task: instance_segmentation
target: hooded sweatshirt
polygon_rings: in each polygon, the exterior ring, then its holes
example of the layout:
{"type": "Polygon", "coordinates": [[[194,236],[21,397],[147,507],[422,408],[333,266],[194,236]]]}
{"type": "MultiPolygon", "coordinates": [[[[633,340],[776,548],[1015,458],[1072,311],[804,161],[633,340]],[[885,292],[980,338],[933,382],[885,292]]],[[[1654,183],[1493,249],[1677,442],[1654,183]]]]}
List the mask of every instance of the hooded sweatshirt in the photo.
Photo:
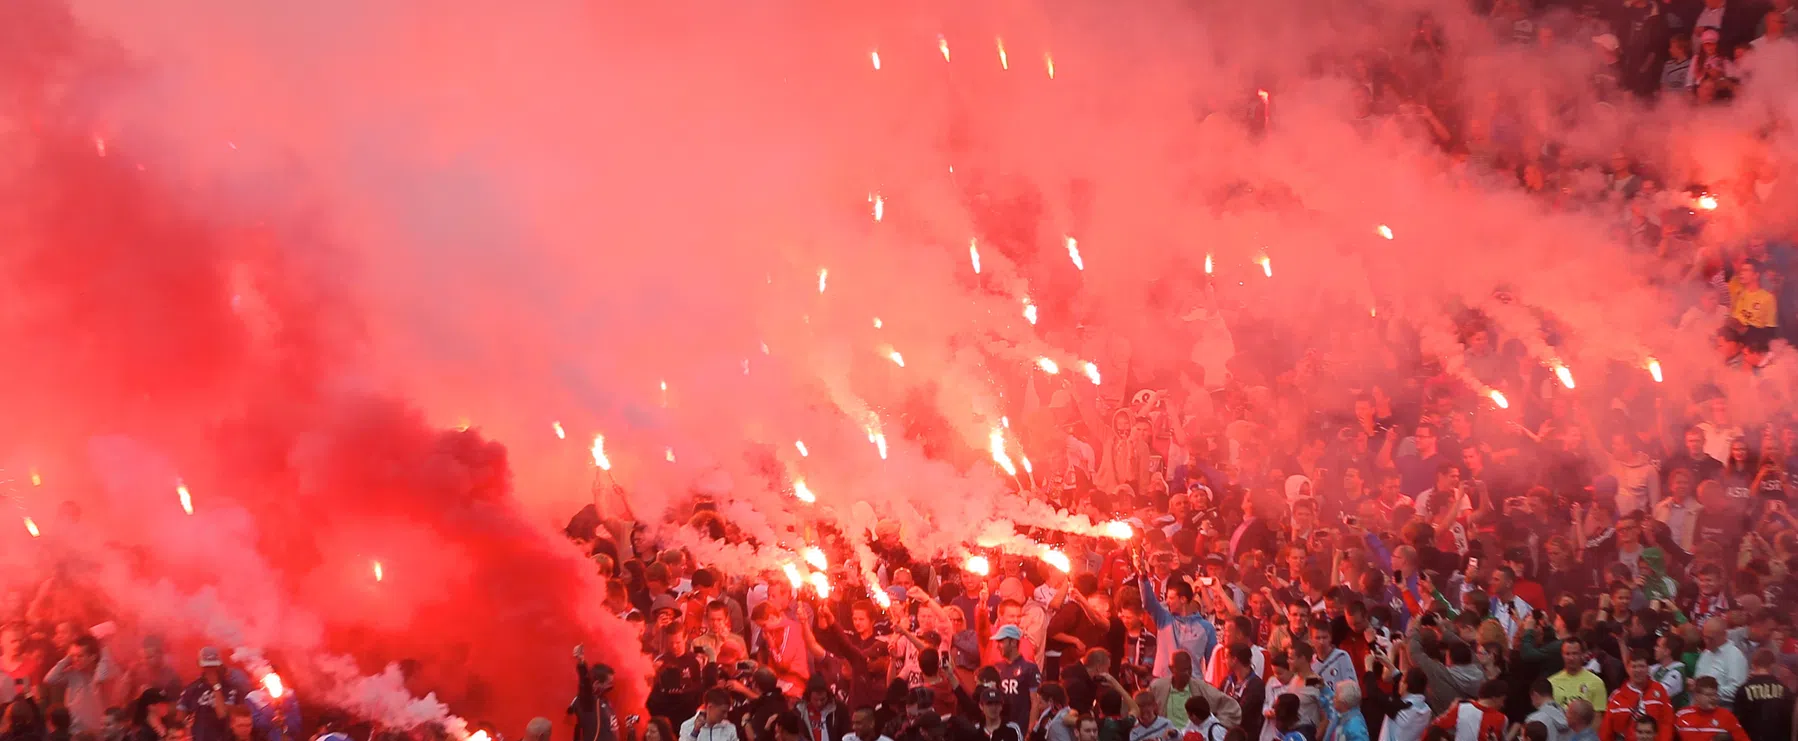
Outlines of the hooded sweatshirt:
{"type": "Polygon", "coordinates": [[[1429,681],[1425,693],[1433,712],[1439,715],[1445,712],[1460,700],[1476,697],[1480,686],[1485,680],[1483,670],[1476,664],[1448,666],[1437,660],[1424,649],[1416,623],[1414,623],[1409,639],[1410,656],[1415,665],[1426,673],[1429,681]]]}
{"type": "Polygon", "coordinates": [[[1547,741],[1561,741],[1571,735],[1564,710],[1550,699],[1526,717],[1526,722],[1541,721],[1547,729],[1547,741]]]}
{"type": "Polygon", "coordinates": [[[1619,514],[1637,511],[1652,513],[1653,506],[1660,497],[1660,475],[1653,461],[1643,454],[1634,461],[1614,460],[1611,464],[1608,472],[1617,479],[1616,503],[1619,514]]]}

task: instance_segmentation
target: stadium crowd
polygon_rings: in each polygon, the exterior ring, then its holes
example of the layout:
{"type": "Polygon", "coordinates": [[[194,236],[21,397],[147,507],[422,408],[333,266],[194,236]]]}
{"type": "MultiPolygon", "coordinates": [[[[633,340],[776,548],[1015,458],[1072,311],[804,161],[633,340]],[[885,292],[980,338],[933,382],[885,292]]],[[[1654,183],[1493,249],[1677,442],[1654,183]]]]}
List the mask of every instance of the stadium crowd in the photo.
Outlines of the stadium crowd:
{"type": "MultiPolygon", "coordinates": [[[[1096,403],[1046,388],[1042,423],[1022,434],[1048,475],[1019,481],[1022,492],[1099,521],[1128,520],[1136,533],[1129,541],[1026,532],[1066,553],[1069,567],[993,552],[985,574],[956,559],[914,557],[896,521],[859,534],[817,526],[815,541],[833,565],[829,594],[777,572],[746,575],[654,541],[642,525],[582,511],[567,535],[607,578],[605,606],[636,626],[657,670],[644,718],[613,707],[614,671],[574,648],[568,714],[531,722],[525,737],[604,741],[1492,741],[1794,739],[1794,692],[1798,690],[1798,527],[1786,495],[1798,485],[1798,419],[1741,408],[1743,399],[1792,398],[1778,370],[1794,320],[1792,235],[1752,228],[1789,196],[1777,161],[1754,161],[1732,182],[1668,184],[1626,152],[1584,162],[1547,137],[1561,128],[1554,99],[1452,101],[1454,52],[1427,16],[1401,48],[1353,60],[1359,122],[1411,128],[1442,146],[1445,171],[1489,184],[1508,182],[1555,208],[1609,214],[1627,242],[1668,265],[1667,285],[1697,297],[1667,330],[1712,337],[1721,359],[1707,384],[1661,387],[1639,367],[1585,368],[1576,390],[1476,308],[1457,316],[1458,359],[1421,354],[1416,334],[1378,320],[1293,358],[1276,351],[1238,354],[1224,383],[1207,384],[1197,367],[1133,373],[1119,395],[1096,403]],[[876,553],[878,584],[865,584],[853,539],[876,553]],[[1502,408],[1464,382],[1469,375],[1509,398],[1502,408]],[[1749,229],[1706,230],[1719,209],[1749,229]]],[[[170,660],[154,636],[127,648],[66,615],[87,613],[54,578],[37,594],[0,606],[0,741],[273,741],[335,731],[207,648],[190,669],[170,660]]],[[[1786,40],[1795,9],[1733,0],[1531,9],[1523,0],[1494,0],[1487,14],[1500,44],[1592,44],[1605,60],[1581,96],[1659,99],[1663,115],[1727,102],[1750,81],[1748,58],[1786,40]]],[[[690,501],[688,528],[721,541],[745,540],[712,501],[690,501]]]]}

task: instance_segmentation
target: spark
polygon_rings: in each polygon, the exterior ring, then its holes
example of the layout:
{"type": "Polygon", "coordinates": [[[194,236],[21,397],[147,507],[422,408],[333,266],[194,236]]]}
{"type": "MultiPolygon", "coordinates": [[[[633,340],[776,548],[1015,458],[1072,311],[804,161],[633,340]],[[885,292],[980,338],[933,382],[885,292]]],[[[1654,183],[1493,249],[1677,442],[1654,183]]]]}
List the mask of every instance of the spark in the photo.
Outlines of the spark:
{"type": "Polygon", "coordinates": [[[981,266],[980,255],[977,243],[977,240],[971,239],[969,249],[970,257],[974,273],[977,275],[981,273],[981,266]]]}
{"type": "Polygon", "coordinates": [[[185,513],[189,515],[193,515],[193,508],[191,495],[187,486],[182,482],[178,481],[176,489],[179,498],[180,504],[185,513]]]}
{"type": "Polygon", "coordinates": [[[872,321],[874,328],[879,329],[883,328],[883,324],[882,320],[878,317],[874,317],[872,321]]]}
{"type": "Polygon", "coordinates": [[[887,357],[894,363],[901,368],[905,367],[904,359],[901,353],[895,350],[891,350],[887,353],[887,357]]]}
{"type": "Polygon", "coordinates": [[[672,463],[676,462],[675,454],[672,447],[665,447],[665,461],[672,463]]]}
{"type": "Polygon", "coordinates": [[[803,440],[796,440],[794,444],[797,450],[802,457],[809,457],[809,451],[803,440]]]}
{"type": "Polygon", "coordinates": [[[1059,366],[1053,360],[1046,357],[1040,357],[1036,362],[1037,367],[1049,374],[1054,375],[1059,373],[1059,366]]]}
{"type": "Polygon", "coordinates": [[[1204,270],[1205,274],[1209,275],[1213,274],[1214,270],[1213,256],[1209,253],[1207,253],[1204,258],[1204,270]]]}
{"type": "Polygon", "coordinates": [[[1068,556],[1059,550],[1052,548],[1044,547],[1040,557],[1046,563],[1065,574],[1071,572],[1072,565],[1068,556]]]}
{"type": "Polygon", "coordinates": [[[39,528],[29,516],[23,518],[23,522],[26,530],[31,536],[35,538],[41,535],[39,528]]]}
{"type": "Polygon", "coordinates": [[[1038,307],[1025,298],[1024,303],[1023,315],[1032,326],[1036,325],[1038,318],[1038,307]]]}
{"type": "Polygon", "coordinates": [[[1266,277],[1271,278],[1273,274],[1271,267],[1271,258],[1265,255],[1260,258],[1259,262],[1266,277]]]}
{"type": "Polygon", "coordinates": [[[1717,209],[1719,205],[1718,198],[1709,194],[1703,194],[1697,200],[1697,204],[1700,209],[1708,211],[1717,209]]]}
{"type": "Polygon", "coordinates": [[[384,569],[382,563],[379,561],[373,561],[372,566],[373,574],[376,581],[380,582],[384,580],[384,569]]]}
{"type": "Polygon", "coordinates": [[[1574,389],[1576,386],[1570,368],[1564,365],[1558,363],[1554,365],[1554,372],[1562,385],[1569,389],[1574,389]]]}
{"type": "Polygon", "coordinates": [[[1655,383],[1659,383],[1663,382],[1663,374],[1661,364],[1657,359],[1649,358],[1646,367],[1655,383]]]}
{"type": "Polygon", "coordinates": [[[882,222],[884,215],[884,197],[878,193],[871,194],[872,212],[873,217],[876,222],[882,222]]]}
{"type": "Polygon", "coordinates": [[[803,480],[795,480],[793,483],[794,494],[796,498],[805,503],[816,503],[816,497],[803,480]]]}
{"type": "Polygon", "coordinates": [[[881,69],[881,58],[878,50],[873,50],[871,53],[871,60],[873,69],[877,71],[881,69]]]}
{"type": "Polygon", "coordinates": [[[263,688],[266,690],[271,698],[278,699],[282,697],[285,692],[285,688],[281,679],[277,674],[270,672],[263,677],[262,684],[263,688]]]}
{"type": "Polygon", "coordinates": [[[1381,224],[1377,226],[1376,231],[1380,236],[1388,240],[1394,239],[1393,231],[1386,225],[1381,224]]]}
{"type": "Polygon", "coordinates": [[[816,546],[808,546],[802,550],[802,556],[805,561],[815,569],[822,571],[828,569],[829,565],[826,555],[822,549],[816,546]]]}
{"type": "Polygon", "coordinates": [[[1120,540],[1128,540],[1134,537],[1134,531],[1129,523],[1121,521],[1111,521],[1104,525],[1102,531],[1105,537],[1120,540]]]}
{"type": "Polygon", "coordinates": [[[1492,389],[1487,391],[1487,396],[1491,399],[1496,406],[1501,409],[1508,409],[1508,401],[1503,393],[1495,389],[1492,389]]]}
{"type": "Polygon", "coordinates": [[[804,580],[795,564],[789,562],[782,565],[782,569],[789,581],[792,587],[797,590],[803,585],[804,580]]]}
{"type": "Polygon", "coordinates": [[[562,425],[557,421],[552,421],[552,430],[558,439],[566,439],[566,434],[562,425]]]}
{"type": "Polygon", "coordinates": [[[939,33],[937,41],[938,41],[938,48],[946,63],[950,61],[950,49],[945,37],[939,33]]]}
{"type": "Polygon", "coordinates": [[[604,446],[605,440],[602,434],[595,434],[591,448],[591,452],[595,465],[601,469],[607,471],[611,470],[612,465],[606,454],[604,446]]]}
{"type": "Polygon", "coordinates": [[[1070,259],[1077,269],[1083,271],[1084,265],[1078,246],[1077,241],[1073,236],[1065,236],[1065,243],[1070,259]]]}
{"type": "Polygon", "coordinates": [[[820,294],[824,293],[827,287],[828,272],[828,268],[820,268],[818,272],[818,291],[820,294]]]}
{"type": "Polygon", "coordinates": [[[1008,475],[1016,476],[1017,471],[1015,466],[1005,451],[1005,443],[1002,430],[994,427],[989,436],[990,449],[993,460],[1005,470],[1008,475]]]}
{"type": "Polygon", "coordinates": [[[990,564],[988,560],[985,556],[977,555],[969,557],[966,561],[964,567],[968,571],[982,576],[986,576],[990,574],[990,564]]]}
{"type": "Polygon", "coordinates": [[[1001,65],[1002,70],[1008,70],[1008,56],[1002,38],[996,38],[996,44],[1001,65]]]}
{"type": "Polygon", "coordinates": [[[1053,80],[1055,76],[1055,68],[1054,61],[1051,54],[1045,51],[1044,57],[1048,78],[1053,80]]]}
{"type": "Polygon", "coordinates": [[[1089,362],[1084,362],[1084,372],[1089,381],[1096,386],[1101,384],[1101,377],[1099,369],[1095,363],[1089,362]]]}
{"type": "Polygon", "coordinates": [[[820,599],[828,599],[831,592],[831,585],[827,575],[819,572],[815,572],[810,575],[809,579],[814,591],[820,599]]]}

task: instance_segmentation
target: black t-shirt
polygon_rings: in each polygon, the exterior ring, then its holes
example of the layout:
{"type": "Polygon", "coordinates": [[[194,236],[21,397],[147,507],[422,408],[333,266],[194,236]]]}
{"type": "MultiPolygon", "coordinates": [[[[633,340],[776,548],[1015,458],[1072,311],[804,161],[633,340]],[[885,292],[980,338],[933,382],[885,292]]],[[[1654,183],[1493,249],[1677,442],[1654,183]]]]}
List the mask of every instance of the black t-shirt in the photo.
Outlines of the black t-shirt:
{"type": "Polygon", "coordinates": [[[1750,739],[1771,739],[1783,737],[1790,733],[1792,725],[1792,696],[1776,678],[1768,674],[1754,674],[1738,689],[1733,706],[1734,712],[1750,739]]]}

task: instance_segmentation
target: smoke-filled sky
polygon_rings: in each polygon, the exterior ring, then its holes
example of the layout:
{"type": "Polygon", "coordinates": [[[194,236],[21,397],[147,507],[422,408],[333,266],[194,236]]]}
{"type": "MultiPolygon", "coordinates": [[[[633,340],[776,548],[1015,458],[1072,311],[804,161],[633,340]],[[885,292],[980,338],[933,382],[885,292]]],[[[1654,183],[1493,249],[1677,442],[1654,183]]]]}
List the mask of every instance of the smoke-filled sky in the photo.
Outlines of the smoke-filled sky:
{"type": "MultiPolygon", "coordinates": [[[[1577,368],[1661,358],[1673,375],[1697,376],[1708,359],[1660,331],[1678,308],[1598,216],[1548,212],[1508,184],[1472,184],[1411,125],[1352,120],[1355,55],[1403,46],[1421,11],[1431,12],[1464,62],[1453,74],[1460,110],[1514,107],[1541,138],[1598,161],[1621,149],[1663,171],[1669,186],[1718,181],[1785,156],[1753,135],[1791,112],[1792,99],[1755,91],[1728,113],[1679,114],[1592,103],[1578,93],[1596,61],[1587,45],[1494,48],[1474,16],[1450,2],[782,2],[230,3],[213,0],[27,0],[0,9],[6,118],[0,146],[7,239],[0,337],[15,359],[0,369],[1,455],[23,508],[50,532],[0,535],[11,563],[115,543],[143,560],[94,566],[111,600],[162,630],[216,643],[262,647],[317,676],[341,676],[325,655],[353,655],[370,675],[391,659],[426,657],[434,686],[501,719],[553,713],[563,698],[568,646],[618,626],[597,615],[597,582],[551,531],[590,497],[592,435],[601,433],[634,512],[649,520],[694,489],[729,499],[746,531],[771,533],[822,515],[862,525],[892,517],[924,551],[975,541],[1008,502],[986,452],[1001,417],[1027,407],[1007,380],[1047,356],[1062,374],[1036,373],[1030,390],[1117,395],[1128,377],[1193,361],[1221,369],[1218,345],[1179,319],[1198,308],[1277,330],[1236,344],[1303,344],[1368,331],[1374,314],[1426,328],[1424,353],[1455,353],[1447,317],[1503,287],[1565,328],[1550,351],[1536,312],[1495,313],[1504,332],[1577,368]],[[819,503],[801,507],[784,482],[802,478],[819,503]],[[176,481],[190,486],[196,514],[180,511],[176,481]],[[83,504],[80,524],[55,510],[64,499],[83,504]],[[1216,264],[1215,292],[1201,291],[1207,254],[1216,264]],[[1104,378],[1096,389],[1080,372],[1090,360],[1104,378]]],[[[1760,80],[1775,91],[1793,52],[1774,48],[1760,80]]]]}

